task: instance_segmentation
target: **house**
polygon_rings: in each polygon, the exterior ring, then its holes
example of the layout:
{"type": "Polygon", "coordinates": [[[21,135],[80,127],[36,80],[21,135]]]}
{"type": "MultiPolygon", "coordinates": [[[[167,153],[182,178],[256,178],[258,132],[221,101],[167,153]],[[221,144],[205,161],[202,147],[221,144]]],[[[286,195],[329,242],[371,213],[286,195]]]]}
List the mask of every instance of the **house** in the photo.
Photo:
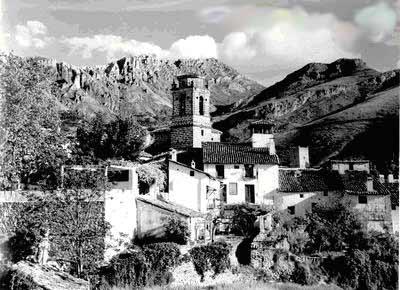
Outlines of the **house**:
{"type": "Polygon", "coordinates": [[[146,196],[141,196],[136,199],[137,211],[137,232],[136,237],[139,239],[146,239],[163,238],[165,231],[164,225],[168,220],[168,218],[174,216],[184,221],[187,225],[191,235],[190,238],[191,241],[196,241],[205,237],[205,228],[204,215],[197,211],[181,206],[170,201],[156,199],[146,196]]]}
{"type": "Polygon", "coordinates": [[[172,159],[168,159],[168,199],[171,201],[191,209],[204,213],[209,209],[217,207],[221,199],[220,194],[220,183],[217,178],[214,177],[208,173],[196,168],[194,163],[191,167],[172,159]]]}
{"type": "Polygon", "coordinates": [[[367,160],[330,160],[331,168],[333,170],[339,171],[340,174],[344,174],[346,170],[347,171],[365,171],[369,173],[370,171],[370,162],[367,160]]]}
{"type": "Polygon", "coordinates": [[[272,204],[273,200],[272,194],[278,189],[278,165],[279,161],[277,155],[271,154],[269,147],[255,147],[243,145],[209,142],[202,144],[202,156],[204,171],[212,176],[215,176],[221,183],[221,202],[227,204],[243,203],[264,204],[272,204]]]}

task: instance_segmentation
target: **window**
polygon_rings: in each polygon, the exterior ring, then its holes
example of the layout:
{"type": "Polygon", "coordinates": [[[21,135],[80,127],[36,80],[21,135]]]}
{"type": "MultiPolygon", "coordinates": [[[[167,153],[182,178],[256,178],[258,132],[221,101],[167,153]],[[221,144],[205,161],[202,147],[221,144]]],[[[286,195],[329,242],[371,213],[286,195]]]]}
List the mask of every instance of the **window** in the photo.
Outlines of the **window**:
{"type": "Polygon", "coordinates": [[[125,182],[129,181],[129,171],[127,170],[109,170],[108,173],[108,178],[109,182],[125,182]]]}
{"type": "Polygon", "coordinates": [[[295,213],[295,206],[290,206],[286,209],[288,209],[288,213],[291,215],[294,215],[295,213]]]}
{"type": "Polygon", "coordinates": [[[219,178],[224,178],[224,165],[216,165],[216,170],[218,179],[219,178]]]}
{"type": "Polygon", "coordinates": [[[254,185],[250,185],[246,184],[245,187],[245,202],[251,203],[255,203],[255,196],[254,185]]]}
{"type": "Polygon", "coordinates": [[[232,195],[237,195],[237,183],[229,183],[229,194],[232,195]]]}
{"type": "Polygon", "coordinates": [[[367,204],[367,196],[363,196],[361,194],[358,198],[359,205],[360,204],[367,204]]]}
{"type": "Polygon", "coordinates": [[[204,115],[204,101],[203,96],[200,96],[199,105],[199,113],[200,115],[204,115]]]}
{"type": "Polygon", "coordinates": [[[180,98],[179,114],[181,116],[185,115],[186,106],[185,102],[186,104],[186,97],[183,93],[180,98]]]}
{"type": "Polygon", "coordinates": [[[204,136],[204,130],[201,130],[201,136],[204,136]]]}
{"type": "Polygon", "coordinates": [[[349,165],[349,170],[354,170],[354,166],[351,162],[349,165]]]}
{"type": "Polygon", "coordinates": [[[392,210],[396,210],[396,204],[392,204],[391,206],[392,210]]]}
{"type": "Polygon", "coordinates": [[[328,191],[326,189],[323,193],[324,196],[328,196],[328,191]]]}
{"type": "Polygon", "coordinates": [[[220,194],[221,194],[220,198],[221,202],[226,203],[227,201],[227,185],[225,184],[224,183],[221,187],[221,189],[220,194]]]}
{"type": "Polygon", "coordinates": [[[245,167],[245,177],[254,177],[254,165],[250,164],[246,164],[245,167]]]}
{"type": "Polygon", "coordinates": [[[300,194],[300,198],[304,198],[304,194],[300,194]]]}
{"type": "Polygon", "coordinates": [[[190,176],[194,176],[195,174],[193,170],[190,171],[190,176]]]}
{"type": "Polygon", "coordinates": [[[234,165],[234,169],[239,169],[241,167],[238,165],[234,165]]]}

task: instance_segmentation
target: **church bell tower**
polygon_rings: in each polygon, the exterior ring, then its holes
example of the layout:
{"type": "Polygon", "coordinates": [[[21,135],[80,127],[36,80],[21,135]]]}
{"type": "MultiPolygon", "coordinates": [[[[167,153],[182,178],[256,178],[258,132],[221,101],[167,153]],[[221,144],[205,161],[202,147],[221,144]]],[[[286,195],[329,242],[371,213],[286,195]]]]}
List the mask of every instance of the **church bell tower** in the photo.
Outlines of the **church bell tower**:
{"type": "Polygon", "coordinates": [[[210,93],[205,79],[193,74],[183,75],[177,77],[178,83],[174,83],[171,90],[173,98],[173,107],[171,131],[171,147],[177,149],[201,148],[201,143],[208,141],[218,141],[213,139],[218,138],[211,128],[210,113],[210,93]]]}

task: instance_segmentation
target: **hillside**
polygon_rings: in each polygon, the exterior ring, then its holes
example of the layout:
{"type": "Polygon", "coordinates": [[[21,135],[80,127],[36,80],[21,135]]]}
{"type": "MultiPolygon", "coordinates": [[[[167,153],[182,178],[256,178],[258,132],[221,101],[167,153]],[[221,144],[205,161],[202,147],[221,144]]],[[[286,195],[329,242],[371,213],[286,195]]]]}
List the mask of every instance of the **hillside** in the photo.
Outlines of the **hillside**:
{"type": "Polygon", "coordinates": [[[312,164],[319,165],[330,157],[357,158],[367,158],[379,163],[378,167],[387,168],[386,164],[394,158],[398,159],[398,141],[399,137],[398,116],[398,88],[400,83],[398,70],[381,73],[368,67],[362,60],[340,59],[330,64],[309,64],[297,71],[288,75],[285,79],[266,89],[259,94],[219,109],[220,116],[214,116],[214,126],[225,132],[224,139],[243,142],[248,140],[250,136],[248,126],[251,121],[257,119],[272,119],[276,124],[276,141],[281,158],[284,164],[287,156],[287,151],[290,146],[304,144],[310,147],[312,164]]]}
{"type": "Polygon", "coordinates": [[[101,111],[108,114],[129,115],[134,115],[145,125],[157,124],[168,121],[171,107],[171,97],[170,90],[174,77],[181,74],[194,73],[204,76],[208,82],[211,93],[211,104],[219,106],[229,104],[243,98],[247,98],[260,92],[264,87],[240,74],[232,68],[214,59],[206,59],[202,60],[188,59],[175,61],[155,58],[150,56],[136,56],[134,57],[126,57],[102,67],[77,67],[62,63],[51,63],[55,68],[56,81],[60,89],[59,100],[70,109],[77,109],[85,114],[101,111]]]}

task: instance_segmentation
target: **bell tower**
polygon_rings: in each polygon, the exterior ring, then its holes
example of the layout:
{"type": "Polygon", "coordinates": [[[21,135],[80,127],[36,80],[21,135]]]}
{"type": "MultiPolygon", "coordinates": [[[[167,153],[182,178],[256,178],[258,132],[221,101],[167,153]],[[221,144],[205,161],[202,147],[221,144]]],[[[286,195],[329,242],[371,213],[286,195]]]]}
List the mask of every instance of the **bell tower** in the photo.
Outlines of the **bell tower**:
{"type": "Polygon", "coordinates": [[[212,133],[210,115],[210,93],[205,79],[193,74],[186,75],[177,76],[178,83],[173,83],[171,91],[173,98],[173,107],[171,131],[171,147],[177,149],[201,148],[201,142],[214,141],[215,133],[212,133]]]}

